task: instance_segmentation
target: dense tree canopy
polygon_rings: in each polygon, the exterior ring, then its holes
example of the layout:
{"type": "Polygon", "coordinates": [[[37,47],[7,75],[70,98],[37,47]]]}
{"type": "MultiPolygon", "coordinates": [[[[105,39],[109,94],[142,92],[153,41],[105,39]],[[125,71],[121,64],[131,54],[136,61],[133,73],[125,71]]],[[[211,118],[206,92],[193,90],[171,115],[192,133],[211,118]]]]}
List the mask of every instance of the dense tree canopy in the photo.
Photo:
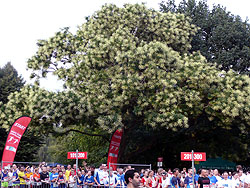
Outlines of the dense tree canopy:
{"type": "MultiPolygon", "coordinates": [[[[39,50],[28,62],[28,67],[34,71],[32,76],[38,78],[52,72],[65,82],[65,90],[61,92],[50,92],[35,86],[27,86],[11,95],[8,103],[0,108],[0,123],[8,127],[10,120],[22,114],[30,114],[33,118],[31,125],[34,129],[39,129],[45,132],[56,132],[60,134],[73,130],[77,130],[84,134],[101,137],[103,141],[108,141],[112,132],[121,127],[124,131],[119,157],[119,162],[131,161],[136,154],[142,151],[153,151],[152,144],[160,139],[165,140],[162,129],[172,139],[177,135],[188,132],[188,134],[197,129],[201,130],[205,127],[209,130],[224,129],[232,129],[236,126],[239,134],[244,134],[249,130],[250,114],[250,95],[249,77],[230,70],[226,72],[219,69],[214,65],[209,63],[198,51],[190,53],[192,37],[198,29],[190,23],[190,19],[183,14],[163,13],[147,8],[143,5],[133,5],[127,4],[122,8],[112,5],[107,5],[86,19],[85,23],[79,28],[76,34],[71,34],[67,28],[56,33],[54,37],[47,40],[38,41],[39,50]],[[159,135],[153,139],[149,139],[144,148],[133,145],[137,142],[146,144],[142,135],[158,130],[159,135]],[[124,155],[129,151],[131,155],[124,155]]],[[[189,148],[197,143],[195,139],[201,139],[192,133],[189,148]]],[[[172,151],[164,146],[160,152],[172,151]]],[[[179,156],[179,153],[173,153],[172,156],[179,156]]]]}
{"type": "Polygon", "coordinates": [[[191,23],[194,24],[200,28],[197,33],[193,38],[192,43],[191,42],[192,47],[189,51],[191,52],[199,50],[204,57],[210,62],[216,63],[221,66],[221,69],[227,71],[231,68],[235,70],[240,73],[249,74],[250,68],[250,26],[248,20],[242,21],[241,17],[234,15],[225,8],[220,5],[214,5],[210,11],[206,0],[197,1],[195,0],[182,0],[179,5],[176,5],[174,0],[168,0],[162,2],[160,6],[161,11],[164,12],[182,13],[191,18],[191,23]]]}

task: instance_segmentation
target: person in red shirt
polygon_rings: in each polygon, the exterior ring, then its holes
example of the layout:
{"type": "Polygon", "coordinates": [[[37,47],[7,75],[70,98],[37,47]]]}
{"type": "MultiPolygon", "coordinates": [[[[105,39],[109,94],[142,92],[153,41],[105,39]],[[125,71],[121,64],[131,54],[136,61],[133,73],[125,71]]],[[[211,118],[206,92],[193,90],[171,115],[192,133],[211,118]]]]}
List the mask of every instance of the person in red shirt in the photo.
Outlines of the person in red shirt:
{"type": "Polygon", "coordinates": [[[154,177],[154,171],[150,170],[149,172],[149,176],[146,182],[146,187],[149,188],[155,188],[156,186],[156,181],[154,177]]]}
{"type": "Polygon", "coordinates": [[[146,187],[146,182],[148,178],[148,171],[147,170],[143,172],[143,176],[141,180],[141,186],[146,187]]]}

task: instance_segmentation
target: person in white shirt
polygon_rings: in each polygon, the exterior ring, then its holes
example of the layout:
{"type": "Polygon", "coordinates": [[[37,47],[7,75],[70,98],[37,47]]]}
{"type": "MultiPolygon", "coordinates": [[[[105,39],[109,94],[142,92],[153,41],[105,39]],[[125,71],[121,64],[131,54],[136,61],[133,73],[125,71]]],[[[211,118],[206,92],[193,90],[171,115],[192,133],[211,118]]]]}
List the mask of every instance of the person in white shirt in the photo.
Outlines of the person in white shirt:
{"type": "Polygon", "coordinates": [[[158,188],[167,188],[171,185],[170,180],[170,176],[169,178],[167,172],[163,172],[162,175],[162,176],[159,181],[158,188]]]}
{"type": "Polygon", "coordinates": [[[244,174],[242,169],[241,168],[238,172],[240,180],[244,186],[246,175],[244,174]]]}
{"type": "Polygon", "coordinates": [[[110,170],[109,175],[108,177],[103,180],[104,181],[104,185],[107,187],[116,188],[119,182],[117,180],[116,176],[114,175],[112,170],[110,170]]]}
{"type": "Polygon", "coordinates": [[[232,188],[241,188],[242,185],[240,181],[239,176],[237,172],[233,172],[232,176],[233,174],[232,181],[232,188]]]}
{"type": "Polygon", "coordinates": [[[99,185],[104,185],[102,180],[102,182],[100,182],[100,175],[103,171],[103,169],[104,165],[102,163],[98,169],[95,169],[94,174],[94,180],[96,184],[96,185],[101,186],[99,185]]]}
{"type": "Polygon", "coordinates": [[[232,183],[230,179],[228,179],[228,174],[229,173],[225,172],[223,174],[223,178],[225,179],[220,180],[218,183],[218,188],[232,188],[232,183]]]}
{"type": "Polygon", "coordinates": [[[215,178],[216,176],[217,182],[223,179],[219,176],[219,173],[217,169],[216,170],[215,168],[214,173],[215,178]]]}
{"type": "Polygon", "coordinates": [[[244,187],[250,187],[250,172],[248,172],[246,178],[245,177],[244,187]]]}

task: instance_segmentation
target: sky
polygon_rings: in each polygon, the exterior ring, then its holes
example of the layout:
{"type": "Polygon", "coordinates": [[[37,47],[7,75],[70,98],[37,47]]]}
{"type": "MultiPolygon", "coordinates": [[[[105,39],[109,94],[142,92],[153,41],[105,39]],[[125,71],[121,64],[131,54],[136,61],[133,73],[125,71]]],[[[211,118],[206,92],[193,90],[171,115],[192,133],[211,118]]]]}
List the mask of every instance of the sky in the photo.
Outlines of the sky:
{"type": "MultiPolygon", "coordinates": [[[[18,72],[25,79],[27,83],[33,83],[29,78],[31,71],[27,71],[27,60],[35,54],[37,49],[36,42],[40,39],[47,39],[55,34],[60,28],[69,27],[72,32],[76,31],[77,27],[83,23],[86,17],[91,15],[98,10],[106,3],[112,3],[121,6],[126,3],[138,3],[145,2],[147,7],[159,10],[159,3],[163,0],[81,0],[5,0],[0,0],[0,67],[3,67],[7,62],[11,62],[18,72]]],[[[250,16],[249,8],[250,6],[250,0],[207,0],[207,1],[211,8],[213,4],[220,4],[226,7],[228,11],[229,11],[236,15],[240,15],[243,20],[250,16]]],[[[50,76],[46,79],[41,80],[41,87],[51,90],[60,90],[63,83],[53,76],[50,76]]],[[[181,0],[176,0],[177,5],[181,0]]]]}

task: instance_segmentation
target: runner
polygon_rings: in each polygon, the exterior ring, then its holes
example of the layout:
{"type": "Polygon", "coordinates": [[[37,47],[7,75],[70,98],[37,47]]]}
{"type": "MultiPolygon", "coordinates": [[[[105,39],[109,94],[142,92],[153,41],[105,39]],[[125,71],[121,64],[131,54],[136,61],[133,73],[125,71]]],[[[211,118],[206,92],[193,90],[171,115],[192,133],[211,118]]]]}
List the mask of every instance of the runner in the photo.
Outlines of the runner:
{"type": "Polygon", "coordinates": [[[243,173],[243,169],[239,169],[238,173],[240,180],[242,183],[244,185],[246,177],[247,176],[243,173]]]}
{"type": "Polygon", "coordinates": [[[26,183],[25,180],[27,179],[24,172],[24,168],[23,165],[20,169],[20,172],[18,173],[18,177],[20,181],[20,188],[25,188],[26,183]]]}
{"type": "Polygon", "coordinates": [[[210,188],[210,179],[208,178],[208,174],[207,170],[203,169],[201,171],[201,175],[198,180],[198,188],[210,188]]]}
{"type": "Polygon", "coordinates": [[[140,185],[140,177],[139,173],[134,170],[127,170],[124,176],[125,181],[127,185],[127,188],[138,188],[140,185]]]}
{"type": "Polygon", "coordinates": [[[58,183],[58,187],[61,188],[65,188],[66,186],[66,178],[62,171],[63,170],[59,170],[57,181],[58,183]]]}
{"type": "Polygon", "coordinates": [[[220,180],[218,183],[218,188],[232,188],[232,183],[230,179],[228,179],[228,174],[229,173],[225,172],[223,174],[223,178],[225,179],[220,180]]]}
{"type": "Polygon", "coordinates": [[[84,180],[85,176],[81,174],[83,173],[79,172],[77,174],[77,187],[82,187],[84,183],[84,180]]]}
{"type": "Polygon", "coordinates": [[[20,185],[20,181],[18,177],[18,172],[19,172],[16,165],[14,163],[12,167],[13,169],[13,188],[18,188],[20,185]]]}
{"type": "Polygon", "coordinates": [[[220,175],[219,177],[219,173],[217,169],[216,170],[215,168],[214,173],[215,178],[216,176],[217,182],[221,180],[222,179],[220,175]]]}
{"type": "Polygon", "coordinates": [[[194,188],[194,183],[195,185],[197,184],[193,182],[192,169],[188,169],[188,173],[187,176],[184,181],[184,187],[187,188],[194,188]]]}
{"type": "Polygon", "coordinates": [[[105,186],[113,188],[115,188],[118,184],[119,183],[114,175],[112,170],[111,169],[108,176],[105,180],[104,178],[104,182],[105,186]]]}
{"type": "Polygon", "coordinates": [[[32,175],[33,177],[33,172],[32,174],[31,170],[29,166],[27,168],[26,166],[26,171],[25,175],[27,179],[25,180],[26,184],[26,185],[30,185],[31,179],[30,179],[32,175]]]}
{"type": "Polygon", "coordinates": [[[98,169],[95,169],[94,174],[94,180],[96,184],[96,185],[101,186],[99,185],[103,185],[103,179],[101,183],[100,181],[100,175],[103,171],[103,169],[104,165],[102,164],[101,164],[98,169]]]}
{"type": "Polygon", "coordinates": [[[240,181],[239,176],[237,172],[233,172],[233,174],[231,175],[233,175],[231,183],[232,183],[232,188],[238,188],[242,187],[242,185],[240,181]]]}
{"type": "Polygon", "coordinates": [[[210,181],[211,188],[215,188],[217,181],[216,177],[213,175],[213,170],[210,169],[208,172],[209,172],[209,176],[207,177],[211,180],[210,181]]]}
{"type": "Polygon", "coordinates": [[[245,179],[245,183],[244,184],[243,183],[244,187],[250,188],[250,170],[249,172],[248,170],[247,175],[245,179]]]}
{"type": "Polygon", "coordinates": [[[58,173],[55,171],[57,171],[56,167],[53,167],[52,170],[52,172],[49,177],[51,184],[51,188],[59,187],[58,186],[57,182],[58,178],[58,173]]]}
{"type": "Polygon", "coordinates": [[[13,175],[13,170],[11,167],[8,172],[9,179],[8,186],[11,187],[13,186],[13,180],[15,180],[15,177],[13,175]]]}
{"type": "Polygon", "coordinates": [[[146,187],[146,183],[148,178],[148,172],[146,169],[143,173],[143,177],[141,179],[141,186],[146,187]]]}
{"type": "Polygon", "coordinates": [[[117,188],[121,188],[125,186],[125,182],[123,170],[122,168],[118,168],[117,180],[118,182],[117,188]]]}
{"type": "Polygon", "coordinates": [[[48,168],[44,167],[43,166],[42,171],[40,174],[40,178],[42,183],[42,187],[45,188],[51,187],[49,185],[49,172],[48,174],[47,169],[48,168]]]}
{"type": "Polygon", "coordinates": [[[85,183],[83,184],[87,185],[88,188],[92,188],[92,187],[94,184],[95,183],[94,178],[91,173],[91,170],[88,170],[87,176],[85,178],[85,183]]]}
{"type": "Polygon", "coordinates": [[[70,174],[71,169],[71,165],[69,165],[68,164],[67,169],[65,173],[66,179],[68,181],[70,174]]]}
{"type": "Polygon", "coordinates": [[[177,168],[176,167],[173,171],[173,175],[171,179],[171,185],[175,188],[179,188],[181,183],[180,180],[179,176],[178,178],[179,173],[179,169],[177,168]]]}
{"type": "Polygon", "coordinates": [[[170,182],[170,178],[169,178],[167,173],[165,171],[164,173],[163,171],[162,176],[159,181],[158,188],[170,188],[171,184],[170,182]]]}
{"type": "Polygon", "coordinates": [[[1,186],[7,188],[8,186],[9,176],[7,167],[4,167],[4,169],[2,173],[2,177],[1,182],[2,180],[1,185],[1,186]]]}
{"type": "Polygon", "coordinates": [[[151,188],[155,188],[156,186],[156,182],[154,176],[154,171],[150,170],[149,173],[149,175],[146,182],[146,187],[151,188]]]}
{"type": "Polygon", "coordinates": [[[76,182],[76,178],[74,174],[74,170],[72,169],[70,173],[69,179],[68,180],[68,184],[70,188],[74,187],[74,186],[76,182]]]}
{"type": "Polygon", "coordinates": [[[37,188],[35,187],[40,187],[41,185],[41,181],[40,177],[39,170],[40,169],[36,168],[34,170],[33,180],[34,178],[34,187],[37,188]]]}

